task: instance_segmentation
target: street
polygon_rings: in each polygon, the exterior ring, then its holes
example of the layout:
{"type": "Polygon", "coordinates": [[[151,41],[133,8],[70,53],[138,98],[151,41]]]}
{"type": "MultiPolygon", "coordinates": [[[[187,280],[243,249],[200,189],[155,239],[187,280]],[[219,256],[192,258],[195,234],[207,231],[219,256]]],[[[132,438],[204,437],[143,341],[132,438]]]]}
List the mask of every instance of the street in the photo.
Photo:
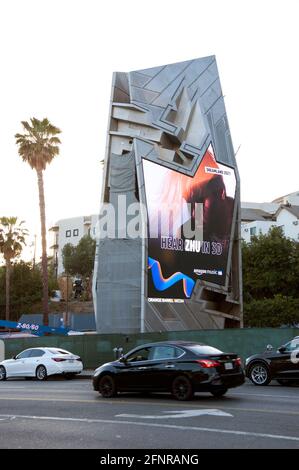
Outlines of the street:
{"type": "Polygon", "coordinates": [[[248,383],[241,387],[232,390],[222,399],[217,399],[208,394],[197,394],[194,400],[189,402],[177,402],[169,395],[164,394],[145,396],[134,394],[123,394],[113,399],[103,399],[98,393],[93,391],[90,380],[80,380],[66,381],[61,378],[52,378],[45,382],[27,381],[20,379],[9,380],[0,384],[0,448],[21,449],[31,448],[128,449],[209,449],[220,448],[225,449],[248,448],[299,448],[298,401],[299,387],[281,387],[274,383],[267,387],[256,387],[248,383]]]}

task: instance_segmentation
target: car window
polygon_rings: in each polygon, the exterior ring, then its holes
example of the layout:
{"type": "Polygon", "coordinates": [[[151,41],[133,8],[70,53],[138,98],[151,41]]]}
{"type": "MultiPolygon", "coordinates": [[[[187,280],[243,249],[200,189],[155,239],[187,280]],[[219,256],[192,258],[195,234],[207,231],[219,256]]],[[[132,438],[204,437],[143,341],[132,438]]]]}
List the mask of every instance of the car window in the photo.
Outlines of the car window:
{"type": "Polygon", "coordinates": [[[299,337],[297,340],[297,338],[293,340],[285,345],[286,351],[291,352],[297,349],[299,349],[299,337]]]}
{"type": "Polygon", "coordinates": [[[26,350],[22,352],[18,355],[17,355],[16,359],[22,359],[30,357],[32,350],[33,349],[30,349],[26,350]]]}
{"type": "Polygon", "coordinates": [[[37,349],[33,349],[35,350],[31,350],[30,356],[31,358],[34,357],[40,357],[44,355],[45,353],[45,351],[37,349]]]}
{"type": "Polygon", "coordinates": [[[195,345],[191,346],[188,346],[188,349],[197,355],[207,355],[222,354],[222,351],[219,350],[213,347],[205,345],[195,345]]]}
{"type": "Polygon", "coordinates": [[[178,357],[183,354],[183,351],[175,347],[171,346],[157,346],[153,348],[153,351],[151,357],[152,360],[167,359],[173,359],[178,357]]]}
{"type": "Polygon", "coordinates": [[[51,350],[49,347],[48,351],[52,354],[69,354],[68,352],[64,350],[54,349],[51,348],[51,350]]]}
{"type": "Polygon", "coordinates": [[[149,359],[150,352],[152,348],[150,347],[146,348],[143,348],[138,350],[133,353],[126,356],[126,360],[130,362],[141,361],[145,361],[149,359]]]}

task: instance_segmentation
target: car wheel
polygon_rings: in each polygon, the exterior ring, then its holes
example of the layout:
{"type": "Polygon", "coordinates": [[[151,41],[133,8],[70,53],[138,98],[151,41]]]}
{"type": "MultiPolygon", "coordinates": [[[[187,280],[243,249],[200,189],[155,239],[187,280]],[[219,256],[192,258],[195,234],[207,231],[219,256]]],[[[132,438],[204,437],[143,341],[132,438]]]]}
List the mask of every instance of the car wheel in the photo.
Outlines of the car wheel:
{"type": "Polygon", "coordinates": [[[177,400],[184,401],[192,399],[194,392],[193,394],[193,389],[192,385],[190,381],[187,377],[183,376],[179,376],[174,379],[172,386],[172,394],[177,400]]]}
{"type": "Polygon", "coordinates": [[[43,381],[47,380],[47,371],[45,366],[41,365],[37,367],[36,372],[36,376],[37,380],[43,381]]]}
{"type": "Polygon", "coordinates": [[[0,366],[0,381],[2,381],[6,380],[6,368],[5,370],[4,366],[0,366]]]}
{"type": "Polygon", "coordinates": [[[271,382],[271,378],[270,376],[268,367],[265,364],[261,363],[256,363],[251,366],[249,374],[249,377],[253,384],[259,386],[263,386],[267,385],[271,382]]]}
{"type": "Polygon", "coordinates": [[[214,397],[219,398],[225,395],[228,389],[226,388],[222,388],[218,389],[212,390],[210,392],[214,397]]]}
{"type": "Polygon", "coordinates": [[[115,396],[116,396],[117,392],[116,391],[116,387],[114,379],[109,375],[104,375],[99,381],[98,390],[100,394],[101,394],[103,398],[111,398],[115,396]]]}

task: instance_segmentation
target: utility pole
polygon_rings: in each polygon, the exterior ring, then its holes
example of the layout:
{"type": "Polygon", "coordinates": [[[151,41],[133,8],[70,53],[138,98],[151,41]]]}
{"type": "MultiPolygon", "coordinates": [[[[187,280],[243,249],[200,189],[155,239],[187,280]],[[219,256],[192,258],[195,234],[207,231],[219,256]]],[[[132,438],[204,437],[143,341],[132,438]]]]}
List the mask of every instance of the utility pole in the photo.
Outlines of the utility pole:
{"type": "Polygon", "coordinates": [[[69,276],[67,272],[66,277],[66,285],[67,283],[66,288],[66,328],[68,325],[68,298],[69,292],[68,292],[69,276]]]}

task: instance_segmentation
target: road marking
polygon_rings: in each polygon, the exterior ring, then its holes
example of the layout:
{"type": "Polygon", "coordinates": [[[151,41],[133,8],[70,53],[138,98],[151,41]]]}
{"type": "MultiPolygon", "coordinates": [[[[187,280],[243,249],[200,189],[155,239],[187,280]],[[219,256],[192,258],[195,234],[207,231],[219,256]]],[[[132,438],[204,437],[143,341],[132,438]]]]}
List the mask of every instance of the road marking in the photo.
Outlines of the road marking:
{"type": "MultiPolygon", "coordinates": [[[[261,398],[261,397],[270,398],[298,400],[298,396],[284,395],[275,395],[267,394],[249,393],[231,392],[228,397],[241,396],[249,396],[261,398]]],[[[12,387],[4,386],[0,388],[0,394],[9,391],[15,391],[22,390],[22,392],[35,393],[39,393],[42,391],[46,391],[39,388],[35,389],[36,388],[27,388],[24,386],[16,387],[12,387]]],[[[61,389],[47,388],[47,392],[51,393],[53,392],[70,393],[70,389],[61,389]]],[[[82,387],[82,390],[76,390],[72,389],[72,393],[80,394],[85,393],[90,391],[90,387],[82,387]]],[[[80,388],[82,386],[77,386],[80,388]]]]}
{"type": "MultiPolygon", "coordinates": [[[[51,392],[65,393],[69,394],[71,390],[67,389],[48,389],[43,392],[53,393],[51,392]]],[[[40,388],[39,390],[33,389],[28,389],[24,387],[22,387],[22,393],[26,392],[31,393],[39,393],[41,392],[40,388]]],[[[71,393],[80,394],[86,394],[87,391],[85,390],[75,390],[73,389],[72,388],[71,393]]],[[[21,389],[19,388],[10,388],[8,387],[4,389],[6,390],[0,390],[0,394],[1,392],[5,393],[5,391],[16,391],[21,389]]]]}
{"type": "Polygon", "coordinates": [[[185,418],[206,415],[219,416],[234,417],[230,414],[217,409],[202,409],[200,410],[190,410],[172,411],[164,412],[166,411],[161,412],[166,414],[162,415],[149,415],[127,414],[120,414],[114,416],[116,417],[134,418],[147,419],[157,419],[180,418],[185,418]]]}
{"type": "MultiPolygon", "coordinates": [[[[63,402],[82,403],[86,403],[95,404],[99,402],[97,398],[93,399],[94,400],[88,399],[84,400],[84,399],[69,398],[49,397],[26,397],[22,396],[14,397],[5,397],[1,396],[0,400],[9,401],[28,401],[55,402],[63,402]]],[[[248,408],[243,408],[224,406],[219,407],[224,410],[236,411],[245,412],[251,412],[273,414],[299,415],[299,411],[283,410],[270,409],[248,408]]],[[[132,401],[126,400],[114,400],[116,401],[101,400],[100,403],[106,405],[110,404],[114,406],[118,404],[126,405],[131,404],[145,406],[151,405],[152,406],[172,406],[170,407],[179,406],[170,403],[156,402],[155,403],[151,402],[142,401],[137,403],[132,401]]],[[[204,405],[194,404],[194,408],[205,408],[204,405]]]]}
{"type": "Polygon", "coordinates": [[[44,398],[38,397],[2,397],[1,395],[0,400],[25,401],[32,401],[53,402],[58,402],[56,401],[65,402],[88,403],[92,403],[95,404],[97,400],[91,400],[85,399],[87,400],[80,399],[62,398],[54,397],[56,398],[50,397],[42,397],[44,398]]]}
{"type": "MultiPolygon", "coordinates": [[[[38,397],[6,397],[0,396],[0,400],[15,401],[30,401],[57,402],[82,403],[88,403],[95,404],[99,402],[96,398],[93,400],[74,398],[42,397],[44,398],[38,397]]],[[[263,413],[274,414],[281,414],[299,416],[299,411],[285,410],[278,410],[258,408],[238,408],[234,406],[222,406],[221,409],[225,410],[247,412],[263,413]]],[[[170,403],[156,402],[151,402],[141,401],[139,402],[127,400],[118,400],[114,401],[102,400],[100,403],[104,405],[114,405],[114,406],[119,404],[123,405],[160,406],[160,405],[167,406],[179,406],[170,403]]],[[[196,402],[193,406],[197,408],[205,408],[205,405],[198,405],[196,402]]]]}
{"type": "Polygon", "coordinates": [[[200,432],[207,432],[242,436],[249,437],[253,437],[283,440],[287,440],[299,442],[299,437],[273,434],[251,432],[235,430],[231,430],[212,428],[189,426],[176,425],[152,423],[147,423],[131,421],[117,420],[94,419],[82,418],[67,418],[47,416],[14,415],[0,415],[1,416],[6,418],[19,419],[38,420],[43,421],[76,422],[91,424],[104,424],[133,425],[145,427],[159,428],[179,430],[184,430],[200,432]]]}
{"type": "Polygon", "coordinates": [[[242,393],[234,392],[229,395],[231,396],[250,396],[257,397],[262,398],[260,397],[272,398],[276,398],[291,399],[298,400],[298,397],[287,395],[276,395],[266,394],[248,393],[242,393]]]}
{"type": "Polygon", "coordinates": [[[8,390],[18,390],[23,389],[21,390],[26,390],[26,387],[3,387],[3,389],[0,389],[0,392],[8,390]]]}

